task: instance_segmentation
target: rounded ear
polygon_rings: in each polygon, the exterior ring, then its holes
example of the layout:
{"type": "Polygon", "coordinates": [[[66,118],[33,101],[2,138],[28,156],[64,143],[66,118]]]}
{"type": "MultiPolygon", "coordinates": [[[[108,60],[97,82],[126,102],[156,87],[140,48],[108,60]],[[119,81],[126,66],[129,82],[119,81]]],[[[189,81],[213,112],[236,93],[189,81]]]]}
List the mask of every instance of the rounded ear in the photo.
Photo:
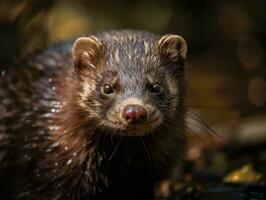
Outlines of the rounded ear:
{"type": "Polygon", "coordinates": [[[163,36],[162,36],[158,42],[158,51],[162,59],[164,59],[169,62],[177,63],[181,63],[185,61],[187,52],[187,46],[186,42],[181,36],[172,34],[168,34],[163,36]]]}
{"type": "Polygon", "coordinates": [[[76,72],[83,69],[86,68],[96,69],[100,64],[103,59],[104,56],[103,47],[102,43],[94,36],[89,36],[91,37],[79,37],[74,43],[72,50],[72,56],[76,72]]]}

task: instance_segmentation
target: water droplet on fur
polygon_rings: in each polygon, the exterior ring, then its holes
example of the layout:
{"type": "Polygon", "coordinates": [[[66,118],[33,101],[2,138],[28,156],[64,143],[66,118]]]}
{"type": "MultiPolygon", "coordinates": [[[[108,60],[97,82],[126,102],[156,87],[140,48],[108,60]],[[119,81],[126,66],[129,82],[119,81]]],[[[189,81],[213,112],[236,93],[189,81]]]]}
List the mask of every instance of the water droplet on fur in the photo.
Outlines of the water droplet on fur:
{"type": "Polygon", "coordinates": [[[57,63],[56,62],[54,59],[55,58],[49,58],[45,60],[46,64],[51,67],[55,67],[57,63]]]}
{"type": "Polygon", "coordinates": [[[12,102],[8,99],[3,99],[2,102],[4,105],[7,105],[11,103],[12,102]]]}
{"type": "Polygon", "coordinates": [[[74,151],[73,156],[77,156],[77,153],[75,152],[74,151]]]}
{"type": "Polygon", "coordinates": [[[60,108],[61,107],[61,103],[58,101],[51,101],[50,104],[51,107],[60,108]]]}
{"type": "Polygon", "coordinates": [[[55,91],[56,89],[55,85],[54,87],[53,85],[52,90],[55,91]]]}
{"type": "Polygon", "coordinates": [[[72,163],[72,159],[69,159],[66,164],[68,165],[72,163]]]}
{"type": "Polygon", "coordinates": [[[39,135],[42,135],[46,132],[43,130],[41,130],[37,132],[39,135]]]}
{"type": "Polygon", "coordinates": [[[58,113],[59,111],[59,109],[53,108],[51,110],[52,113],[58,113]]]}
{"type": "Polygon", "coordinates": [[[6,74],[6,71],[4,70],[1,71],[1,75],[3,78],[6,74]]]}
{"type": "Polygon", "coordinates": [[[58,130],[59,128],[59,126],[49,126],[49,130],[54,131],[58,130]]]}
{"type": "Polygon", "coordinates": [[[52,144],[51,147],[57,147],[59,144],[59,142],[56,142],[52,144]]]}
{"type": "Polygon", "coordinates": [[[46,151],[47,152],[51,152],[53,150],[51,148],[47,148],[46,151]]]}
{"type": "Polygon", "coordinates": [[[30,161],[31,159],[31,157],[26,154],[25,157],[24,155],[25,160],[30,161]]]}
{"type": "Polygon", "coordinates": [[[42,115],[44,118],[49,118],[53,115],[50,113],[46,113],[42,115]]]}
{"type": "Polygon", "coordinates": [[[68,149],[67,145],[64,149],[65,149],[66,152],[68,149]]]}
{"type": "Polygon", "coordinates": [[[52,78],[50,78],[47,80],[51,83],[52,82],[52,78]]]}
{"type": "Polygon", "coordinates": [[[22,197],[28,196],[30,193],[30,191],[25,191],[27,192],[21,192],[18,196],[19,198],[22,197]]]}
{"type": "Polygon", "coordinates": [[[56,166],[58,166],[58,163],[56,162],[53,164],[56,166]]]}
{"type": "Polygon", "coordinates": [[[89,176],[90,173],[86,170],[85,173],[86,176],[89,176]]]}

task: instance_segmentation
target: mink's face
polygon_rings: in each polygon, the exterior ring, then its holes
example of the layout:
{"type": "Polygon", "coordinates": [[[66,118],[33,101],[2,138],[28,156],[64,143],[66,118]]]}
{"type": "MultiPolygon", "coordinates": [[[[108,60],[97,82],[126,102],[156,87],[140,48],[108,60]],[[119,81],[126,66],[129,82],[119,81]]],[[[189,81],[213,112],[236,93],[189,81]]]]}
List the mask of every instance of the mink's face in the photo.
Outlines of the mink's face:
{"type": "Polygon", "coordinates": [[[159,128],[166,122],[173,122],[178,112],[178,108],[182,102],[179,97],[182,95],[183,79],[184,56],[182,51],[186,51],[186,45],[183,39],[178,36],[168,35],[158,40],[153,38],[148,41],[141,40],[141,38],[135,39],[134,41],[124,38],[117,41],[111,41],[112,45],[108,45],[108,41],[100,41],[94,37],[78,39],[74,45],[73,51],[74,59],[78,60],[75,65],[81,84],[80,98],[81,106],[87,111],[89,116],[98,121],[99,127],[105,129],[111,129],[114,133],[131,136],[138,136],[151,133],[155,129],[159,128]],[[79,53],[77,58],[75,51],[79,53]]]}
{"type": "Polygon", "coordinates": [[[100,106],[97,108],[97,112],[102,120],[104,125],[117,130],[122,133],[138,135],[150,132],[155,128],[161,124],[167,111],[170,110],[174,111],[176,105],[171,105],[175,103],[169,100],[178,94],[177,87],[174,91],[170,91],[168,84],[165,80],[158,77],[152,78],[152,75],[149,75],[144,72],[138,71],[134,75],[125,73],[107,71],[102,74],[102,80],[97,82],[96,93],[96,98],[94,98],[100,106]]]}

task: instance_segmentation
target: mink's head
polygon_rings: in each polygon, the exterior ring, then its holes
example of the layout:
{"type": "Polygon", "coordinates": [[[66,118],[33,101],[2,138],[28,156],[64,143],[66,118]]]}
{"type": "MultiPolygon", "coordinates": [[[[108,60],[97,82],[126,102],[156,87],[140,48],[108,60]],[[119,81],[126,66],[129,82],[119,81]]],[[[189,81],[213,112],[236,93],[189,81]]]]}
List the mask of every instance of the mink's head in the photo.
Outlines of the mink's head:
{"type": "Polygon", "coordinates": [[[184,67],[187,48],[185,40],[181,36],[171,34],[160,37],[154,35],[146,32],[142,32],[123,31],[121,32],[110,32],[95,36],[85,37],[78,38],[75,42],[72,50],[75,72],[80,84],[79,89],[79,104],[88,114],[88,118],[92,119],[97,122],[100,128],[111,131],[116,134],[132,136],[138,136],[148,134],[159,128],[164,124],[175,123],[179,111],[182,112],[184,91],[184,67]]]}

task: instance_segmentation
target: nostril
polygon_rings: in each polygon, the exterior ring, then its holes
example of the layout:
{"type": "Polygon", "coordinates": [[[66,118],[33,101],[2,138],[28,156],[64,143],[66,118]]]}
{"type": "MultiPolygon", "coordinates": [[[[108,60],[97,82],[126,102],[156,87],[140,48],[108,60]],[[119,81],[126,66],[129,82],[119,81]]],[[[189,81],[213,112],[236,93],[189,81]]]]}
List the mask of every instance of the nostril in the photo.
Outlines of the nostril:
{"type": "Polygon", "coordinates": [[[145,108],[143,106],[139,105],[131,104],[133,105],[128,105],[124,108],[123,112],[123,116],[125,120],[129,123],[140,123],[146,120],[147,116],[147,112],[145,108]]]}
{"type": "Polygon", "coordinates": [[[130,113],[126,113],[124,119],[125,117],[126,121],[133,121],[134,119],[133,120],[134,117],[131,112],[131,115],[130,113]]]}
{"type": "Polygon", "coordinates": [[[135,111],[135,107],[133,105],[129,105],[125,107],[123,112],[123,116],[128,123],[134,122],[135,120],[135,113],[136,115],[135,111]]]}

